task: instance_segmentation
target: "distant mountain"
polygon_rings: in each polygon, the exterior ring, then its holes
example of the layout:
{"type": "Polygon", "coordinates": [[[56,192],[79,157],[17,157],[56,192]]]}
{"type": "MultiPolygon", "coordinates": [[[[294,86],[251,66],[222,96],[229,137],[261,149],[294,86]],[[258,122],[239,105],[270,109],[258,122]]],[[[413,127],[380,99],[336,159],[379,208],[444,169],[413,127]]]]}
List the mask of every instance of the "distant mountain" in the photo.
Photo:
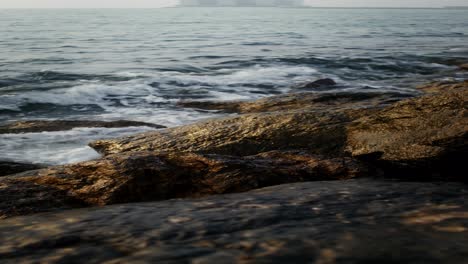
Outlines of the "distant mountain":
{"type": "Polygon", "coordinates": [[[243,6],[252,7],[297,7],[304,6],[304,0],[180,0],[180,6],[234,6],[245,7],[243,6]]]}

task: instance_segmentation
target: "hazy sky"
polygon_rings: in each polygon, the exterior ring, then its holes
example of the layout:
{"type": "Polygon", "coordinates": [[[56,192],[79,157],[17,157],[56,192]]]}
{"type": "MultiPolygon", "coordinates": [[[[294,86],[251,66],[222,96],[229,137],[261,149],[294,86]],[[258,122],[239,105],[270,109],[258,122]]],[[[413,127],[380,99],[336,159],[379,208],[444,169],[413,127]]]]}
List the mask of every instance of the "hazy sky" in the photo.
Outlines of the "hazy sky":
{"type": "MultiPolygon", "coordinates": [[[[0,8],[45,8],[92,7],[110,7],[114,8],[131,7],[159,7],[170,6],[176,4],[178,0],[0,0],[0,8]]],[[[455,5],[468,5],[468,0],[305,0],[309,5],[316,6],[346,6],[350,7],[369,6],[376,7],[380,6],[397,7],[437,7],[455,5]]]]}

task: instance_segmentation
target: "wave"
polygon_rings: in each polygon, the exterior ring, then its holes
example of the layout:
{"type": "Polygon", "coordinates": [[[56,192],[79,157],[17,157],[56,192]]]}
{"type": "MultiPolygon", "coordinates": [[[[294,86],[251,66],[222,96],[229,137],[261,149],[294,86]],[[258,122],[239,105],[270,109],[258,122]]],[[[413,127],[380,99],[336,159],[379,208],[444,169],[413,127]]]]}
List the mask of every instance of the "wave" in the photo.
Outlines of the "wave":
{"type": "Polygon", "coordinates": [[[87,114],[104,120],[113,119],[126,119],[146,121],[163,124],[168,126],[177,125],[215,116],[212,112],[200,113],[194,110],[176,108],[176,102],[180,100],[244,100],[260,98],[265,96],[287,92],[291,86],[324,77],[313,67],[280,65],[267,67],[258,65],[242,69],[222,68],[212,71],[208,74],[174,71],[136,72],[128,71],[116,73],[110,77],[106,75],[94,75],[53,72],[30,73],[26,79],[42,78],[43,85],[36,83],[23,83],[24,88],[0,89],[0,116],[5,115],[15,118],[25,115],[39,117],[82,116],[87,114]]]}
{"type": "Polygon", "coordinates": [[[86,145],[91,141],[99,139],[119,137],[133,134],[153,130],[146,127],[130,127],[128,128],[78,128],[68,131],[35,133],[13,134],[6,134],[0,135],[0,160],[12,160],[54,165],[66,164],[94,159],[100,157],[98,153],[86,145]]]}
{"type": "Polygon", "coordinates": [[[115,81],[127,81],[131,79],[123,76],[109,75],[86,74],[82,73],[68,73],[64,72],[52,71],[44,70],[46,71],[41,71],[28,73],[13,77],[4,78],[0,79],[0,87],[5,87],[26,84],[38,84],[55,82],[64,81],[77,81],[81,80],[94,81],[98,80],[115,81]]]}

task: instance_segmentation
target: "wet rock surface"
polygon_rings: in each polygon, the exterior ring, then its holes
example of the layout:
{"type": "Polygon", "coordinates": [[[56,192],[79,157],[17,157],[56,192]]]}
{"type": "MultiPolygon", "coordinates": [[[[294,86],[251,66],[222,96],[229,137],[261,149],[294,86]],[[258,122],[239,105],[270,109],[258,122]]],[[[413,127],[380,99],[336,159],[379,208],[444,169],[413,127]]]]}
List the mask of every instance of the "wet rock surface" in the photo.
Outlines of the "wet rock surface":
{"type": "Polygon", "coordinates": [[[438,93],[445,92],[458,91],[467,90],[468,88],[468,80],[467,80],[459,82],[460,81],[452,81],[434,82],[419,86],[417,89],[426,93],[438,93]]]}
{"type": "Polygon", "coordinates": [[[376,109],[402,99],[406,95],[387,93],[344,93],[330,94],[300,93],[273,97],[250,102],[212,103],[210,108],[226,109],[241,113],[249,113],[243,115],[221,119],[217,119],[191,125],[167,129],[162,131],[145,133],[119,139],[104,140],[93,142],[89,145],[105,155],[129,151],[182,151],[236,155],[250,155],[272,150],[289,149],[308,149],[317,154],[340,154],[343,150],[346,137],[346,125],[357,118],[371,114],[376,109]]]}
{"type": "Polygon", "coordinates": [[[432,174],[439,174],[443,177],[457,178],[465,180],[463,160],[468,156],[468,114],[467,110],[468,94],[468,82],[456,84],[437,84],[428,86],[427,89],[434,93],[414,99],[403,101],[354,122],[348,128],[348,150],[355,157],[363,157],[375,163],[380,163],[383,167],[405,169],[407,174],[420,174],[427,177],[432,174]]]}
{"type": "Polygon", "coordinates": [[[450,183],[419,183],[355,180],[334,182],[316,182],[275,186],[246,193],[217,196],[192,200],[181,200],[123,205],[14,218],[0,221],[0,259],[2,263],[202,263],[422,263],[428,264],[443,263],[465,264],[468,254],[468,208],[466,202],[468,191],[465,185],[450,183]]]}
{"type": "Polygon", "coordinates": [[[214,110],[235,113],[254,113],[297,110],[306,111],[334,111],[346,109],[381,107],[412,96],[411,94],[391,93],[340,92],[336,93],[315,93],[307,92],[305,93],[293,93],[284,95],[274,96],[254,101],[213,102],[207,101],[183,101],[179,102],[179,106],[208,110],[214,110]]]}
{"type": "Polygon", "coordinates": [[[117,121],[91,121],[57,120],[53,121],[41,120],[33,120],[29,121],[20,121],[0,126],[0,134],[16,133],[29,133],[46,132],[61,131],[72,130],[73,128],[90,127],[116,128],[125,127],[131,127],[135,126],[138,127],[145,126],[155,128],[165,128],[164,126],[148,123],[142,122],[121,120],[117,121]]]}
{"type": "Polygon", "coordinates": [[[14,174],[27,171],[40,169],[44,167],[44,165],[36,164],[25,163],[9,161],[0,161],[0,177],[3,176],[14,174]]]}
{"type": "Polygon", "coordinates": [[[199,108],[234,112],[240,115],[116,139],[93,142],[91,146],[105,155],[102,159],[70,165],[30,171],[0,178],[0,218],[10,218],[0,221],[0,263],[287,263],[465,263],[468,256],[468,207],[466,203],[467,184],[424,181],[466,181],[464,163],[468,154],[467,145],[468,117],[467,112],[468,82],[433,82],[418,89],[425,95],[403,100],[407,95],[387,93],[301,93],[273,97],[251,102],[202,103],[199,108]],[[18,217],[22,215],[84,207],[95,208],[18,217]],[[414,183],[382,180],[386,177],[418,181],[414,183]],[[174,198],[191,198],[184,200],[166,200],[174,198]],[[133,203],[116,206],[107,205],[133,203]]]}
{"type": "Polygon", "coordinates": [[[173,198],[199,197],[209,195],[247,191],[258,188],[286,183],[325,180],[339,180],[367,176],[367,168],[362,164],[350,158],[328,158],[295,151],[297,152],[270,152],[252,156],[241,157],[212,155],[201,155],[190,153],[155,153],[145,152],[129,153],[110,156],[103,159],[66,166],[59,166],[25,173],[0,179],[0,218],[66,208],[161,200],[173,198]]]}
{"type": "Polygon", "coordinates": [[[222,119],[213,120],[188,126],[141,134],[120,139],[104,140],[91,143],[94,148],[105,155],[131,151],[183,151],[232,155],[251,155],[266,151],[304,149],[311,153],[339,157],[349,155],[367,162],[382,169],[386,175],[424,179],[451,180],[467,180],[463,175],[463,161],[467,155],[468,116],[467,112],[468,90],[468,81],[462,82],[441,82],[428,84],[419,88],[425,95],[404,100],[388,94],[357,93],[352,95],[344,93],[336,94],[295,94],[264,99],[240,104],[237,111],[253,113],[222,119]],[[391,104],[391,100],[400,102],[391,104]]]}
{"type": "Polygon", "coordinates": [[[118,139],[96,141],[89,145],[104,155],[133,151],[157,151],[190,152],[243,156],[255,154],[272,150],[286,150],[303,149],[312,150],[316,154],[334,154],[341,153],[346,139],[345,125],[353,119],[354,112],[329,113],[311,112],[283,112],[250,114],[234,117],[212,120],[205,122],[153,132],[144,133],[118,139]]]}
{"type": "Polygon", "coordinates": [[[328,78],[324,78],[326,79],[320,79],[309,83],[303,84],[295,88],[300,89],[310,89],[325,88],[329,88],[330,86],[334,86],[338,84],[334,81],[335,80],[328,78]]]}

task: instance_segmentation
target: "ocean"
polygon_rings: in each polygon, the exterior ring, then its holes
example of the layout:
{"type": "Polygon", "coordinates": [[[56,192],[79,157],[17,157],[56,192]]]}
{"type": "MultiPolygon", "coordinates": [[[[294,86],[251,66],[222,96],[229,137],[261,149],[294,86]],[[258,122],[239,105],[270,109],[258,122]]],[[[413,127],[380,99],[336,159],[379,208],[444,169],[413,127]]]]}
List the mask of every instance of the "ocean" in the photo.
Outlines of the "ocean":
{"type": "MultiPolygon", "coordinates": [[[[444,9],[350,9],[212,8],[167,8],[163,9],[86,9],[0,10],[0,124],[21,120],[95,120],[108,121],[121,119],[149,122],[172,127],[224,115],[217,112],[183,108],[176,105],[180,100],[250,100],[294,91],[295,86],[322,78],[332,78],[339,84],[331,89],[316,92],[354,91],[416,93],[415,86],[429,81],[451,78],[459,79],[468,78],[467,74],[456,70],[456,62],[468,59],[468,10],[444,9]]],[[[86,145],[96,139],[116,137],[149,130],[146,126],[125,128],[79,128],[68,131],[0,135],[0,159],[51,164],[64,164],[96,158],[98,154],[86,145]]]]}

